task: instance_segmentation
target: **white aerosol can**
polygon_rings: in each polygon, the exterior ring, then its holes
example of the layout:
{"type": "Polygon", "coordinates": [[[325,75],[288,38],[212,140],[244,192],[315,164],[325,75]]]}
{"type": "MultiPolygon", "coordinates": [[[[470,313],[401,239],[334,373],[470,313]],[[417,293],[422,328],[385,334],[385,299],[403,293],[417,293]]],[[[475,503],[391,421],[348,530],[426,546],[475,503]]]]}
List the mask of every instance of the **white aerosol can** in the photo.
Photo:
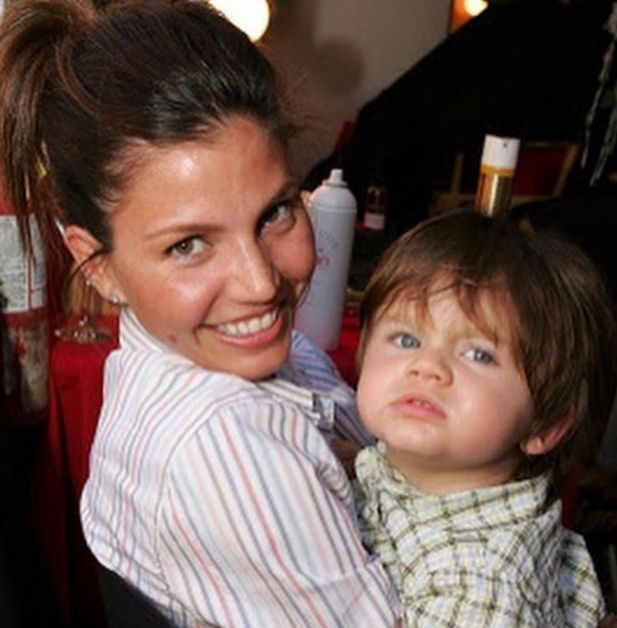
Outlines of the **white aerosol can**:
{"type": "Polygon", "coordinates": [[[333,169],[329,177],[311,194],[308,209],[315,235],[316,251],[316,266],[311,281],[309,289],[296,313],[295,326],[316,344],[326,350],[336,349],[338,344],[350,265],[357,209],[356,200],[348,188],[341,169],[333,169]]]}

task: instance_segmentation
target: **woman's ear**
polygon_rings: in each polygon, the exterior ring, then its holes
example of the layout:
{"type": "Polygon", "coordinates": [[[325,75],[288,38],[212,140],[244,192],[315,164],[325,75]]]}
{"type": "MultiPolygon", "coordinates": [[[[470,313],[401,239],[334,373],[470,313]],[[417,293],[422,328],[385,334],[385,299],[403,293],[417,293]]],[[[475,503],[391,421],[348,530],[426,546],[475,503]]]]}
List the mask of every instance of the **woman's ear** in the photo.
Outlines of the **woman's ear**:
{"type": "Polygon", "coordinates": [[[561,419],[549,427],[541,431],[528,437],[521,442],[520,447],[525,454],[530,456],[546,454],[556,447],[571,428],[574,420],[574,409],[572,406],[561,419]]]}
{"type": "Polygon", "coordinates": [[[65,228],[64,235],[64,241],[85,278],[99,293],[105,299],[114,303],[125,301],[124,295],[109,264],[108,256],[105,254],[95,255],[102,247],[101,243],[85,229],[76,225],[70,225],[65,228]]]}

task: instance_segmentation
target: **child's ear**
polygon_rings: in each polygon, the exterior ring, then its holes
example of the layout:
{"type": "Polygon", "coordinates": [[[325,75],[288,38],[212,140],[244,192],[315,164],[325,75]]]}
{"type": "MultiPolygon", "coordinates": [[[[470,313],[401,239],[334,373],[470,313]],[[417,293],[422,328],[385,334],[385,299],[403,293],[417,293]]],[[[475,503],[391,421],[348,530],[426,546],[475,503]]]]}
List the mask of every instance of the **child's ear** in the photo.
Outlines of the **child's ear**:
{"type": "Polygon", "coordinates": [[[85,229],[76,225],[70,225],[65,228],[64,235],[65,244],[73,256],[86,280],[96,289],[103,298],[115,302],[124,300],[124,296],[112,270],[105,254],[95,255],[102,247],[99,241],[85,229]]]}
{"type": "Polygon", "coordinates": [[[571,428],[574,420],[574,409],[572,406],[562,418],[554,424],[539,433],[531,435],[522,441],[520,445],[521,450],[527,455],[531,456],[545,454],[549,452],[556,447],[571,428]]]}

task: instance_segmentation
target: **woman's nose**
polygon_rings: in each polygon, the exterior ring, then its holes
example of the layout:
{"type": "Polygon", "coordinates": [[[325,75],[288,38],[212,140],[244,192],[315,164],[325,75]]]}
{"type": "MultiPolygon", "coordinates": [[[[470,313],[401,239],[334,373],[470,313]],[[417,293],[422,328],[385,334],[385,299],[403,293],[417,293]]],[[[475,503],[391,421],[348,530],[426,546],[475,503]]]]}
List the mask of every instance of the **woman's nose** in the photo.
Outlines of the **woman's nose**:
{"type": "Polygon", "coordinates": [[[452,372],[451,367],[446,358],[440,354],[438,350],[420,349],[414,354],[407,367],[407,375],[427,382],[432,382],[441,385],[448,385],[452,380],[452,372]]]}
{"type": "Polygon", "coordinates": [[[234,291],[234,295],[238,300],[266,302],[274,298],[277,292],[278,284],[278,273],[267,251],[256,242],[240,242],[235,251],[233,257],[229,262],[232,273],[230,288],[234,291]]]}

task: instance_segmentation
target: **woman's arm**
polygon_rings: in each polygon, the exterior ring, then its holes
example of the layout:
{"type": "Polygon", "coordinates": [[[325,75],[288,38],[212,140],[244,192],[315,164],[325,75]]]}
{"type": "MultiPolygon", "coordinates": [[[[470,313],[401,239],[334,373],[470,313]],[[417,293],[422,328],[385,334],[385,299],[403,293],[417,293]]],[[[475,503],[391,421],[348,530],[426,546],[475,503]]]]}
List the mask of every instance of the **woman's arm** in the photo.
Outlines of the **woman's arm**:
{"type": "Polygon", "coordinates": [[[186,441],[172,462],[159,519],[159,560],[169,586],[188,613],[223,626],[396,626],[396,603],[391,586],[380,564],[364,551],[356,528],[348,481],[322,436],[295,406],[274,403],[247,404],[226,408],[186,441]]]}

